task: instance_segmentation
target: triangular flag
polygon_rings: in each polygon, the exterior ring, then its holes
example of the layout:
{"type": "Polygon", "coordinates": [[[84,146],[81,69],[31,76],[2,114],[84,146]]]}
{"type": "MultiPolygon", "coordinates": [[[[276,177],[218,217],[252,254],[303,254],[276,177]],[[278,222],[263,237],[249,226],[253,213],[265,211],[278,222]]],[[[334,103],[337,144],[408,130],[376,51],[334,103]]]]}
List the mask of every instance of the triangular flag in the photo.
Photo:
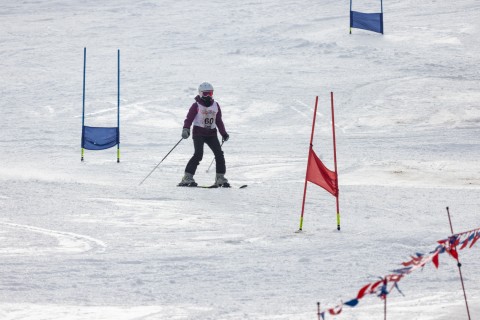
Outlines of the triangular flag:
{"type": "Polygon", "coordinates": [[[340,305],[341,306],[337,306],[334,308],[328,309],[328,312],[332,315],[337,315],[341,313],[342,311],[342,306],[340,305]]]}
{"type": "Polygon", "coordinates": [[[438,270],[439,264],[439,257],[438,252],[436,252],[433,257],[432,260],[433,263],[438,270]]]}
{"type": "Polygon", "coordinates": [[[312,149],[310,149],[309,156],[308,166],[307,171],[307,180],[323,188],[335,196],[338,196],[337,176],[335,172],[328,169],[321,161],[312,149]]]}
{"type": "Polygon", "coordinates": [[[357,295],[357,299],[361,299],[362,298],[366,295],[368,288],[370,288],[371,284],[368,284],[366,285],[360,289],[357,295]]]}
{"type": "Polygon", "coordinates": [[[475,243],[479,238],[480,240],[480,232],[477,232],[472,242],[471,243],[469,248],[471,248],[475,243]]]}
{"type": "Polygon", "coordinates": [[[344,304],[349,306],[351,307],[355,307],[359,302],[359,300],[357,299],[353,299],[351,300],[344,303],[344,304]]]}

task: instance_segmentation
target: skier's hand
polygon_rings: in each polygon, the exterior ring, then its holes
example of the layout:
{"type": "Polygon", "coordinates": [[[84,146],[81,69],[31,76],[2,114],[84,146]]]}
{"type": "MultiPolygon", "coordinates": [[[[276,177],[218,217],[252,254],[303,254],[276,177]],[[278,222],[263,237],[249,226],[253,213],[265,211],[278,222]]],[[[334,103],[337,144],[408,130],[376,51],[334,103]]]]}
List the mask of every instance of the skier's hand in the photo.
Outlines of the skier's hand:
{"type": "Polygon", "coordinates": [[[222,136],[222,142],[225,142],[229,140],[229,135],[227,132],[226,134],[222,136]]]}
{"type": "Polygon", "coordinates": [[[183,139],[187,139],[190,135],[190,129],[188,128],[183,128],[182,133],[182,137],[183,139]]]}

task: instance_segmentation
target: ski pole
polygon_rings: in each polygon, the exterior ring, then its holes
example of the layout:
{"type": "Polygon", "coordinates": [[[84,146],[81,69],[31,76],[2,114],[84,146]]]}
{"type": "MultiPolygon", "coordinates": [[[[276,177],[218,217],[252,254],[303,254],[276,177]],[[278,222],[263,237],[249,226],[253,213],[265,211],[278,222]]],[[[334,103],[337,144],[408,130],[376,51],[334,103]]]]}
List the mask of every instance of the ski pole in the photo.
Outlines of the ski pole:
{"type": "Polygon", "coordinates": [[[182,137],[175,145],[165,156],[153,169],[140,183],[139,185],[141,185],[155,170],[165,159],[178,145],[183,139],[182,137]]]}
{"type": "MultiPolygon", "coordinates": [[[[212,160],[212,161],[209,166],[207,170],[205,171],[208,173],[210,168],[212,165],[215,159],[215,156],[212,160]]],[[[222,141],[221,146],[222,147],[224,142],[225,141],[222,141]]]]}

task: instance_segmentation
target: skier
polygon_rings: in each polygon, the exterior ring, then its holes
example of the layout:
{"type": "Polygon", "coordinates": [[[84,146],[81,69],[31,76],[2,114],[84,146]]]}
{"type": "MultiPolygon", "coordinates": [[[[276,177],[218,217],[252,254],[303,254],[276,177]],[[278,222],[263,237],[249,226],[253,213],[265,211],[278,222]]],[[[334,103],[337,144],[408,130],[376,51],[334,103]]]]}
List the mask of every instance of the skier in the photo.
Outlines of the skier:
{"type": "Polygon", "coordinates": [[[216,167],[215,185],[219,187],[230,187],[228,180],[224,177],[226,170],[224,155],[219,141],[217,137],[217,127],[222,137],[222,142],[229,141],[229,135],[225,129],[219,104],[213,98],[214,87],[208,82],[204,82],[199,85],[198,94],[195,98],[195,101],[190,108],[186,117],[182,131],[182,138],[187,139],[190,135],[190,127],[193,123],[192,137],[194,145],[194,154],[187,164],[184,175],[178,186],[184,186],[195,187],[197,184],[193,177],[199,164],[203,157],[204,143],[206,143],[215,155],[216,167]]]}

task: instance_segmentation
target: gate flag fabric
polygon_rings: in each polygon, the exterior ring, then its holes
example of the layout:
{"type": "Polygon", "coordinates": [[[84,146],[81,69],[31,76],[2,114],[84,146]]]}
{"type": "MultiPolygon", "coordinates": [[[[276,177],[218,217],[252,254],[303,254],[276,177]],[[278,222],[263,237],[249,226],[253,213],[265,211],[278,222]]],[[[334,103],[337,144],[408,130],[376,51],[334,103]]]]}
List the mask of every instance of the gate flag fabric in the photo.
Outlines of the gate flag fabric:
{"type": "Polygon", "coordinates": [[[307,180],[323,188],[334,196],[338,196],[337,174],[333,171],[329,170],[321,161],[311,148],[310,152],[307,171],[307,180]]]}
{"type": "Polygon", "coordinates": [[[350,0],[350,35],[352,32],[352,28],[362,29],[383,34],[384,33],[383,22],[383,0],[380,0],[381,11],[378,13],[367,13],[355,11],[352,10],[352,0],[350,0]]]}
{"type": "Polygon", "coordinates": [[[350,19],[351,19],[350,24],[351,28],[355,28],[362,29],[379,33],[383,33],[383,13],[364,13],[355,11],[351,11],[350,19]]]}
{"type": "Polygon", "coordinates": [[[100,150],[107,149],[119,144],[119,131],[118,127],[97,127],[83,126],[82,143],[82,148],[89,150],[100,150]]]}

